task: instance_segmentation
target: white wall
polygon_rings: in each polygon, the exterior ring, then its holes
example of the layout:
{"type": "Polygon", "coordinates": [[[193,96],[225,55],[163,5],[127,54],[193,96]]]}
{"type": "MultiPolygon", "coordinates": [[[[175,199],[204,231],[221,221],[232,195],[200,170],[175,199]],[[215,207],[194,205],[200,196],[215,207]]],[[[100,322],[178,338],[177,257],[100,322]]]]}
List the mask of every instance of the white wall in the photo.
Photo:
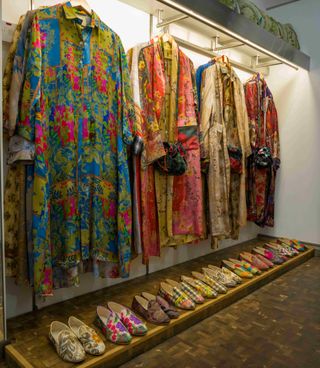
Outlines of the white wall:
{"type": "MultiPolygon", "coordinates": [[[[116,0],[89,0],[89,3],[98,14],[114,31],[118,33],[122,40],[126,49],[140,42],[146,42],[149,38],[149,15],[136,10],[116,0]]],[[[153,258],[150,263],[150,272],[154,272],[170,266],[213,252],[208,241],[195,245],[189,245],[181,246],[176,249],[170,248],[163,249],[161,258],[153,258]]],[[[45,300],[45,301],[38,299],[37,302],[39,308],[83,294],[122,282],[124,280],[110,280],[96,279],[90,274],[81,275],[81,282],[79,288],[72,288],[56,290],[54,296],[45,300]]],[[[32,307],[32,293],[30,289],[16,286],[12,279],[7,279],[7,310],[8,318],[30,311],[32,307]]],[[[8,1],[4,1],[4,20],[9,20],[12,22],[17,22],[19,16],[27,10],[26,3],[19,0],[17,0],[14,6],[8,1]]],[[[221,248],[254,238],[257,234],[259,230],[254,224],[250,224],[247,228],[243,229],[239,241],[225,241],[221,242],[221,248]]],[[[132,262],[131,278],[133,278],[144,275],[146,270],[141,261],[141,256],[132,262]]],[[[209,59],[188,51],[186,51],[196,66],[205,62],[209,59]]],[[[34,0],[35,7],[42,5],[53,5],[60,2],[59,0],[34,0]]],[[[246,80],[250,75],[239,71],[239,76],[242,80],[246,80]]],[[[241,61],[241,56],[234,50],[234,57],[241,61]]],[[[204,40],[200,37],[199,42],[209,42],[209,40],[204,40]]],[[[228,51],[228,56],[232,56],[232,51],[228,51]]],[[[188,31],[188,36],[192,36],[188,31]]]]}
{"type": "Polygon", "coordinates": [[[282,235],[316,243],[320,243],[320,111],[320,48],[319,44],[320,26],[320,0],[303,0],[274,10],[270,14],[284,22],[289,22],[293,24],[298,34],[302,50],[311,56],[311,69],[310,73],[302,70],[296,71],[283,66],[273,68],[268,80],[271,89],[274,95],[278,111],[280,124],[281,152],[281,164],[277,184],[275,225],[274,229],[263,230],[265,234],[278,236],[282,235]]]}

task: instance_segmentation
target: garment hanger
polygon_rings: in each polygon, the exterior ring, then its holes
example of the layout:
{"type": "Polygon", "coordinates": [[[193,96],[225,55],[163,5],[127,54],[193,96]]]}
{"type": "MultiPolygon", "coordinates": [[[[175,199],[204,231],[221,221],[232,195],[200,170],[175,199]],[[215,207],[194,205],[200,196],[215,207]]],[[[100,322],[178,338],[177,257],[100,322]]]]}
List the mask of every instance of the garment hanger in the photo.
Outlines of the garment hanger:
{"type": "Polygon", "coordinates": [[[71,0],[71,6],[75,8],[80,8],[86,12],[87,14],[91,15],[92,11],[92,9],[86,0],[71,0]]]}
{"type": "Polygon", "coordinates": [[[171,33],[166,32],[161,35],[159,36],[161,37],[163,42],[166,43],[164,42],[169,42],[172,38],[173,37],[169,34],[171,33]]]}
{"type": "Polygon", "coordinates": [[[262,73],[261,72],[257,72],[255,73],[248,79],[246,83],[256,81],[256,80],[260,81],[264,81],[264,77],[262,73]]]}
{"type": "Polygon", "coordinates": [[[226,55],[223,55],[219,56],[214,57],[214,59],[213,60],[217,62],[221,62],[225,64],[230,65],[230,61],[228,57],[226,55]]]}

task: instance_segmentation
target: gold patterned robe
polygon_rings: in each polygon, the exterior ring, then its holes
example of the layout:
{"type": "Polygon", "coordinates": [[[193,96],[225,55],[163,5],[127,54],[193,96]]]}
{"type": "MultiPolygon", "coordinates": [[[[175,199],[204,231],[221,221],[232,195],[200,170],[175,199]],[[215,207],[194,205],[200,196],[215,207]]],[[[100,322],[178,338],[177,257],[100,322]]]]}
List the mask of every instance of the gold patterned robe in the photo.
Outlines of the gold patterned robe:
{"type": "Polygon", "coordinates": [[[251,151],[249,137],[249,128],[243,89],[241,82],[231,67],[227,59],[217,59],[214,64],[206,69],[203,74],[201,90],[201,118],[202,158],[210,163],[207,178],[209,198],[210,228],[211,236],[220,239],[231,237],[238,238],[240,226],[246,226],[246,203],[245,162],[251,151]],[[242,173],[231,172],[228,148],[234,147],[242,152],[241,158],[242,168],[242,173]]]}

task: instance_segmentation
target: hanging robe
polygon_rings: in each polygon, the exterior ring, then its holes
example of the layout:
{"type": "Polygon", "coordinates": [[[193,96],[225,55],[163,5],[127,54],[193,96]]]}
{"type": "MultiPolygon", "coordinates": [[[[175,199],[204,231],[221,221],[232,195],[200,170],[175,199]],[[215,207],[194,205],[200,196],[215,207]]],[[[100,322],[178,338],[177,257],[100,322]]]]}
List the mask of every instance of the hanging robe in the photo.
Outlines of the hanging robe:
{"type": "Polygon", "coordinates": [[[72,273],[80,263],[92,260],[98,265],[107,264],[109,277],[128,277],[131,257],[131,198],[126,145],[133,142],[134,111],[126,58],[120,38],[94,14],[79,23],[79,13],[68,3],[38,10],[33,20],[30,38],[32,45],[28,54],[17,132],[22,137],[35,143],[36,149],[34,172],[33,210],[34,276],[36,293],[45,296],[52,295],[53,288],[58,286],[54,280],[67,272],[73,285],[78,284],[78,277],[72,273]]]}
{"type": "Polygon", "coordinates": [[[154,174],[154,187],[152,180],[149,189],[155,190],[156,206],[156,213],[152,218],[158,221],[160,240],[160,246],[172,246],[188,243],[198,239],[203,235],[203,221],[202,192],[200,166],[200,156],[196,107],[196,97],[194,73],[193,65],[189,59],[178,47],[173,38],[169,37],[167,41],[162,38],[157,39],[149,46],[143,49],[140,58],[139,69],[141,77],[142,107],[146,120],[146,127],[148,131],[146,145],[146,164],[150,164],[164,154],[162,141],[173,143],[180,140],[187,152],[188,169],[184,175],[175,177],[165,175],[157,170],[151,169],[154,174]]]}
{"type": "Polygon", "coordinates": [[[253,221],[260,226],[274,226],[274,200],[276,172],[280,165],[280,146],[277,111],[275,105],[272,94],[267,85],[266,81],[257,73],[245,84],[245,91],[246,101],[250,125],[250,139],[253,152],[265,146],[270,149],[273,161],[272,167],[266,168],[259,168],[254,165],[253,155],[249,158],[248,163],[247,200],[248,208],[248,220],[253,221]]]}
{"type": "Polygon", "coordinates": [[[245,162],[251,151],[249,139],[249,130],[247,114],[242,84],[232,68],[227,58],[217,59],[214,65],[207,68],[203,73],[201,92],[201,130],[203,159],[209,161],[209,169],[207,177],[209,196],[211,235],[217,238],[238,238],[240,227],[245,226],[247,214],[246,203],[246,177],[245,162]],[[242,172],[238,173],[231,170],[228,150],[231,147],[237,149],[242,153],[242,172]]]}

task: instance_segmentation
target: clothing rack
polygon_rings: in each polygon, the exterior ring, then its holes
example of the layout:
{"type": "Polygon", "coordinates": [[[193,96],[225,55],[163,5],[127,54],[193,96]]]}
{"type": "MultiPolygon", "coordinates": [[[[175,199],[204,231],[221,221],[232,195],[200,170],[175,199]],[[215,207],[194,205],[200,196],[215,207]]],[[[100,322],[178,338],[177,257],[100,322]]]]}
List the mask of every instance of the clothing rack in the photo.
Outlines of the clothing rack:
{"type": "MultiPolygon", "coordinates": [[[[216,36],[211,39],[211,47],[207,48],[200,46],[178,37],[174,37],[178,45],[187,49],[208,57],[213,58],[217,56],[220,56],[218,52],[241,47],[247,45],[242,41],[234,40],[226,41],[222,43],[219,36],[216,36]]],[[[250,66],[235,60],[229,59],[232,66],[246,72],[254,74],[264,68],[264,74],[268,76],[268,68],[271,66],[283,64],[281,61],[270,58],[262,58],[258,55],[251,58],[251,64],[250,66]]],[[[170,25],[189,18],[187,14],[182,14],[163,19],[163,9],[157,9],[157,22],[156,26],[157,28],[169,33],[169,27],[170,25]]],[[[152,14],[149,20],[153,22],[152,17],[152,14]]],[[[149,29],[153,29],[153,23],[152,24],[149,29]]],[[[299,68],[292,66],[296,70],[299,68]]]]}
{"type": "MultiPolygon", "coordinates": [[[[249,40],[245,40],[229,31],[229,33],[222,28],[212,24],[210,25],[206,23],[204,19],[197,18],[195,14],[178,8],[179,14],[163,19],[163,9],[157,9],[157,16],[158,20],[156,26],[159,29],[168,29],[169,25],[175,23],[191,19],[191,18],[210,26],[215,29],[221,32],[224,32],[233,38],[228,41],[220,42],[220,39],[218,35],[212,38],[211,47],[209,48],[203,47],[177,37],[174,37],[178,45],[185,48],[211,58],[218,56],[220,51],[237,48],[248,45],[255,48],[249,40]]],[[[231,65],[239,69],[249,73],[256,73],[260,69],[284,63],[295,69],[299,68],[291,63],[285,61],[266,52],[269,57],[262,57],[258,54],[252,58],[251,65],[247,65],[238,61],[230,59],[231,65]]],[[[159,1],[159,2],[176,9],[172,1],[159,1]]],[[[151,13],[150,18],[150,35],[153,30],[153,19],[154,17],[151,13]]],[[[36,298],[33,292],[33,309],[37,309],[36,302],[36,298]]],[[[33,0],[30,0],[30,9],[34,8],[33,0]]],[[[149,265],[146,265],[146,274],[149,274],[149,265]]],[[[265,70],[263,74],[268,74],[265,70]]],[[[258,47],[257,51],[261,51],[258,47]]]]}
{"type": "MultiPolygon", "coordinates": [[[[302,68],[306,70],[310,70],[310,56],[295,48],[291,45],[275,35],[260,27],[243,16],[233,11],[218,1],[206,0],[147,0],[143,1],[139,0],[119,0],[122,2],[139,10],[158,18],[157,28],[166,28],[173,23],[179,23],[183,28],[213,40],[218,36],[220,39],[218,48],[209,50],[214,52],[237,47],[241,48],[242,54],[250,59],[245,66],[245,70],[251,69],[258,70],[276,65],[283,64],[295,69],[302,68]],[[255,62],[258,56],[259,64],[255,62]],[[162,16],[159,19],[159,10],[162,16]]],[[[208,50],[204,48],[203,52],[201,52],[201,46],[195,45],[202,54],[208,50]]]]}
{"type": "MultiPolygon", "coordinates": [[[[198,53],[204,56],[206,56],[210,58],[213,58],[220,55],[218,53],[202,47],[189,42],[189,41],[184,40],[176,37],[174,37],[175,41],[179,44],[178,45],[187,49],[198,53]]],[[[246,72],[251,73],[253,74],[257,72],[257,70],[251,67],[237,61],[229,59],[231,65],[234,67],[246,72]]],[[[263,73],[266,74],[268,73],[263,73]]]]}

